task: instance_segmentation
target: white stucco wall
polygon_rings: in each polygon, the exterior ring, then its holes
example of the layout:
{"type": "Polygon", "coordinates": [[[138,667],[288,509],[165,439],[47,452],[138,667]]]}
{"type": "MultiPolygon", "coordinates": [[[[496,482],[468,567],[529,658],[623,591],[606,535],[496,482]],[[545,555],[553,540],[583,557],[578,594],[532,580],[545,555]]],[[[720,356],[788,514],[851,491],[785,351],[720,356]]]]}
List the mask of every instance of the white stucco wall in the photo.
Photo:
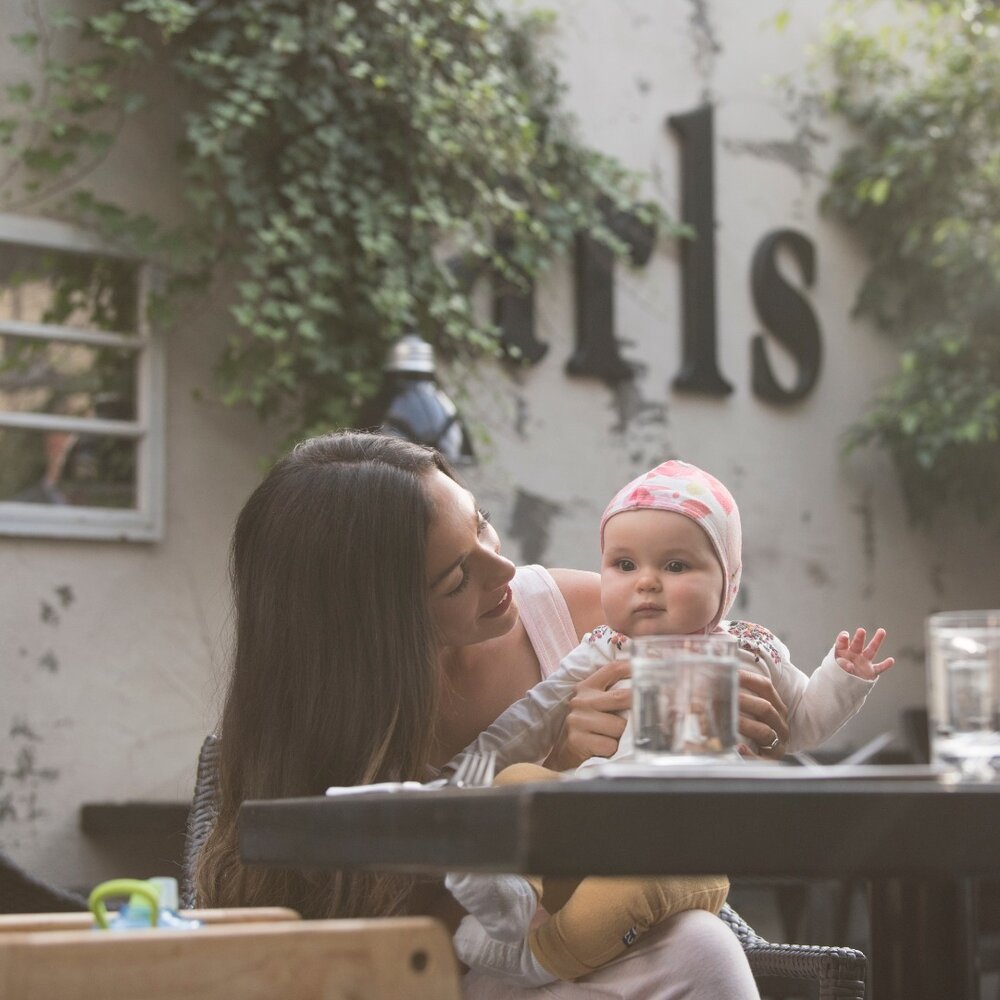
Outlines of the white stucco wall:
{"type": "MultiPolygon", "coordinates": [[[[198,745],[214,723],[228,609],[227,548],[234,517],[260,475],[259,461],[274,439],[248,414],[231,411],[211,399],[212,374],[229,320],[210,297],[180,304],[175,325],[167,335],[166,462],[166,519],[163,540],[155,544],[0,537],[0,847],[31,871],[57,884],[83,886],[114,875],[152,875],[156,872],[120,871],[101,844],[78,833],[79,811],[82,802],[185,799],[190,796],[198,745]]],[[[142,116],[128,123],[107,161],[87,179],[97,193],[176,222],[182,209],[182,188],[173,157],[177,132],[171,125],[169,90],[161,95],[142,116]]],[[[7,45],[7,35],[27,29],[24,6],[13,0],[0,0],[0,84],[24,78],[32,63],[7,45]]],[[[38,213],[47,206],[31,205],[24,214],[38,213]]]]}
{"type": "MultiPolygon", "coordinates": [[[[718,340],[719,366],[736,390],[723,400],[676,394],[669,388],[680,362],[680,275],[676,248],[664,240],[644,269],[618,271],[616,322],[624,356],[642,365],[634,385],[614,391],[597,381],[563,374],[574,342],[570,267],[560,263],[538,290],[538,334],[551,348],[538,367],[513,373],[489,364],[473,374],[457,398],[479,431],[481,464],[467,475],[507,540],[508,554],[556,565],[597,568],[597,520],[608,498],[627,479],[667,456],[683,457],[708,468],[731,486],[741,506],[746,544],[741,615],[770,626],[787,640],[800,667],[812,669],[842,627],[885,625],[898,666],[879,683],[863,715],[836,740],[843,747],[897,726],[900,709],[923,702],[922,618],[935,608],[997,605],[1000,573],[993,555],[998,531],[944,522],[932,534],[909,527],[891,469],[877,453],[841,460],[839,438],[895,364],[894,348],[848,314],[865,263],[845,233],[816,214],[822,178],[845,138],[835,122],[807,120],[822,138],[810,142],[767,78],[779,71],[799,79],[826,4],[793,4],[791,24],[783,34],[763,26],[785,3],[732,0],[547,0],[559,17],[551,45],[568,82],[567,100],[585,140],[649,175],[646,191],[675,216],[678,210],[677,142],[664,124],[666,116],[691,110],[707,97],[715,104],[718,340]],[[818,274],[808,297],[823,329],[824,361],[818,385],[806,400],[785,409],[763,403],[750,392],[750,337],[760,329],[749,294],[750,255],[764,233],[786,225],[806,232],[816,244],[818,274]],[[811,154],[816,173],[788,165],[811,154]],[[529,530],[531,509],[553,512],[529,530]]],[[[0,539],[0,798],[12,797],[0,824],[0,846],[45,879],[77,886],[117,873],[76,831],[79,805],[84,801],[183,798],[190,792],[196,748],[214,718],[218,669],[225,659],[226,549],[233,518],[259,474],[257,460],[270,444],[253,419],[192,398],[193,388],[208,386],[226,317],[197,304],[170,334],[168,346],[167,519],[164,541],[153,545],[0,539]],[[70,587],[73,601],[63,606],[55,592],[70,587]]],[[[95,179],[98,186],[170,216],[181,202],[168,135],[157,125],[155,115],[134,124],[95,179]]],[[[5,30],[21,14],[15,0],[1,0],[5,30]]],[[[15,77],[20,67],[5,56],[3,75],[15,77]]]]}
{"type": "MultiPolygon", "coordinates": [[[[574,379],[563,373],[574,346],[571,268],[558,266],[537,294],[538,334],[550,351],[538,366],[501,380],[486,372],[464,406],[488,432],[481,466],[467,475],[508,540],[508,555],[592,570],[599,564],[597,522],[606,501],[632,476],[667,457],[681,457],[711,470],[731,487],[740,505],[744,532],[744,575],[738,615],[768,625],[786,640],[799,667],[811,672],[842,628],[885,626],[897,665],[878,685],[863,713],[828,744],[832,751],[899,728],[901,709],[924,703],[923,622],[927,613],[944,608],[995,606],[1000,599],[1000,575],[994,558],[998,529],[943,518],[930,530],[910,525],[893,471],[883,455],[873,452],[841,458],[842,435],[896,367],[896,348],[849,313],[866,264],[847,232],[818,214],[824,176],[848,138],[843,127],[798,100],[784,101],[775,78],[783,74],[802,93],[809,56],[829,4],[744,3],[722,0],[665,4],[650,1],[556,0],[557,28],[551,43],[568,85],[567,100],[585,140],[650,176],[645,190],[675,217],[679,212],[679,149],[664,120],[710,100],[715,109],[716,277],[719,370],[735,387],[730,396],[716,399],[676,393],[670,386],[681,362],[680,270],[675,248],[665,241],[641,270],[617,269],[616,327],[624,357],[641,367],[634,386],[614,391],[595,379],[574,379]],[[824,353],[819,383],[805,400],[782,408],[763,402],[750,391],[750,341],[762,328],[754,312],[749,280],[752,253],[764,234],[786,226],[806,233],[816,245],[817,277],[806,295],[820,323],[824,353]],[[532,495],[547,514],[544,545],[514,516],[517,491],[532,495]],[[787,7],[792,15],[784,32],[773,27],[774,16],[787,7]]],[[[773,339],[767,349],[780,379],[793,375],[773,339]]],[[[784,272],[790,282],[801,284],[794,265],[784,272]]]]}

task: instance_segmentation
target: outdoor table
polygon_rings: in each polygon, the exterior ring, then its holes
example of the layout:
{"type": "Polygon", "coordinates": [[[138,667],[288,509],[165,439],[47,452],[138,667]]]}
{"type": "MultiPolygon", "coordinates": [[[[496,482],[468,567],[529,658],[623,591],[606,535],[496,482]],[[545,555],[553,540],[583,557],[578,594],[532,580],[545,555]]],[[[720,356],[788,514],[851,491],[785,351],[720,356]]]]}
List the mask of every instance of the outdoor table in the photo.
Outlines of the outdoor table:
{"type": "Polygon", "coordinates": [[[478,789],[452,789],[245,802],[240,812],[241,850],[244,861],[286,867],[361,868],[415,872],[490,871],[562,876],[724,872],[732,877],[776,875],[867,880],[870,886],[869,996],[881,1000],[976,1000],[974,913],[969,904],[969,878],[1000,873],[1000,785],[942,783],[935,779],[844,779],[799,776],[758,778],[601,778],[478,789]]]}

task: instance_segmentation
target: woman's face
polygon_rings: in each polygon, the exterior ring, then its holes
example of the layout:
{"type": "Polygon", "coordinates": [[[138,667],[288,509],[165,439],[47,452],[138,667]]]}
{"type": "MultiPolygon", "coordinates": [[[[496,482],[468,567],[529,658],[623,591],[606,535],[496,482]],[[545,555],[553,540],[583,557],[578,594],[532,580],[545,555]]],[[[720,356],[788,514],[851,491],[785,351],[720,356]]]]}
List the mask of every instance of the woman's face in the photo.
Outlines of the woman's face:
{"type": "Polygon", "coordinates": [[[514,564],[499,554],[500,542],[496,532],[478,508],[471,493],[436,469],[427,479],[425,488],[432,512],[427,538],[427,581],[429,610],[443,646],[466,646],[505,634],[516,624],[517,612],[509,584],[514,574],[514,564]]]}

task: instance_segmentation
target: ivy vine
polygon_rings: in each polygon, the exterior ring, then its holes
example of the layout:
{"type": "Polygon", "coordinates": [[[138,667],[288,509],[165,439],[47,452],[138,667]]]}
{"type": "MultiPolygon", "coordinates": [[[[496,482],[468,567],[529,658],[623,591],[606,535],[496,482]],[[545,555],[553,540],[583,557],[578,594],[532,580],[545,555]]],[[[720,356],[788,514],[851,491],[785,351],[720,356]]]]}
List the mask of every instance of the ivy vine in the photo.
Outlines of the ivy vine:
{"type": "Polygon", "coordinates": [[[473,310],[470,283],[476,277],[526,288],[584,230],[624,256],[625,250],[606,222],[612,212],[633,211],[648,223],[667,223],[656,208],[636,201],[637,179],[611,158],[580,145],[559,105],[562,85],[535,41],[549,21],[541,14],[514,21],[483,0],[114,0],[92,16],[35,14],[36,27],[12,40],[37,62],[36,81],[7,87],[8,111],[0,121],[0,145],[10,156],[2,187],[8,210],[62,194],[61,209],[120,242],[169,262],[179,283],[206,282],[221,270],[236,273],[231,311],[234,323],[219,364],[222,398],[229,404],[249,403],[264,418],[282,421],[290,437],[351,423],[362,404],[376,392],[387,345],[403,332],[416,329],[448,357],[501,354],[498,331],[473,310]],[[179,156],[194,221],[176,229],[93,195],[83,184],[114,144],[123,121],[151,100],[143,87],[152,60],[168,67],[184,97],[183,145],[179,156]]]}
{"type": "Polygon", "coordinates": [[[870,22],[870,3],[840,2],[824,47],[838,78],[829,96],[831,108],[853,126],[858,141],[842,154],[824,199],[825,207],[859,236],[870,263],[854,308],[897,340],[902,351],[898,371],[848,436],[848,450],[872,442],[885,448],[895,462],[913,515],[926,519],[950,504],[993,519],[1000,513],[1000,144],[1000,9],[994,4],[972,0],[907,1],[898,3],[892,24],[870,22]]]}

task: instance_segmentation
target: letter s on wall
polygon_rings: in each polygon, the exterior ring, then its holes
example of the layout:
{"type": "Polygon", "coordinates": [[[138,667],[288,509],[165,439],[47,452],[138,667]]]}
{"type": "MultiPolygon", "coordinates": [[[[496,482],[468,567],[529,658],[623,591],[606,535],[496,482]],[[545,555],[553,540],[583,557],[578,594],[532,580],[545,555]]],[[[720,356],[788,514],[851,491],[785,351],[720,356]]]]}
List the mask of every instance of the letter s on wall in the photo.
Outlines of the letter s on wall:
{"type": "Polygon", "coordinates": [[[788,283],[777,269],[777,252],[783,247],[791,252],[799,266],[805,287],[812,287],[815,273],[815,252],[813,242],[802,233],[791,229],[771,231],[760,241],[754,253],[751,272],[752,297],[757,314],[763,325],[795,359],[798,369],[798,376],[793,386],[787,389],[778,383],[768,361],[764,334],[756,334],[752,339],[752,390],[758,397],[779,404],[787,404],[805,397],[813,388],[818,378],[821,361],[822,349],[819,325],[811,306],[798,289],[788,283]]]}

